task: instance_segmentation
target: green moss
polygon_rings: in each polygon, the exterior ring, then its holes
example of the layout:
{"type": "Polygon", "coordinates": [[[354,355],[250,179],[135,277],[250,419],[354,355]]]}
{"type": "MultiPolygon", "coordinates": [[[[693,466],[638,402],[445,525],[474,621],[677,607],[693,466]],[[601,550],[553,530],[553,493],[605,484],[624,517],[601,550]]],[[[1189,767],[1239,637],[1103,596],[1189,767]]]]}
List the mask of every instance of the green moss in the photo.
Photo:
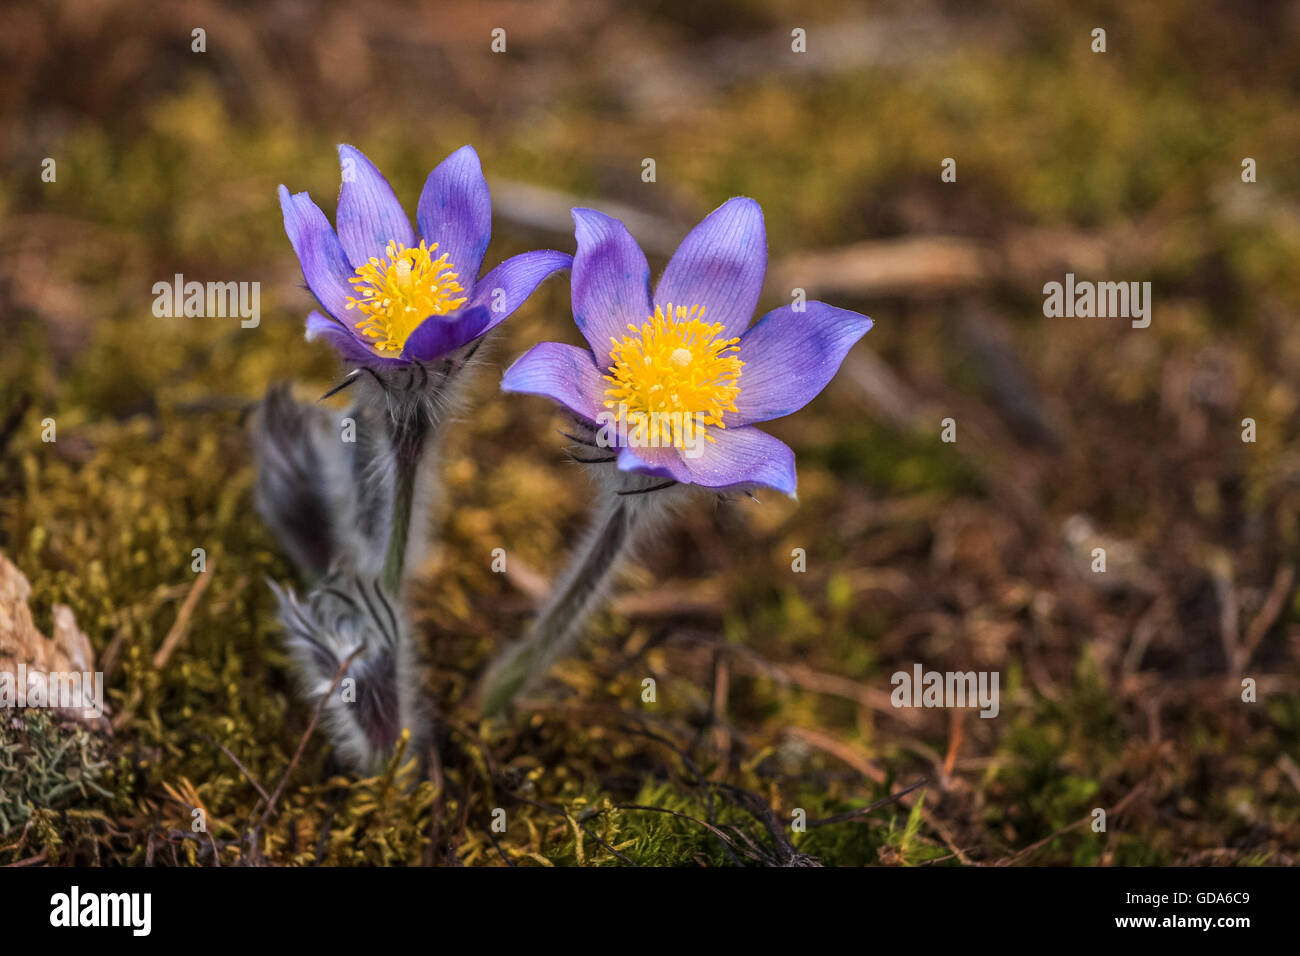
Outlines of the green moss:
{"type": "Polygon", "coordinates": [[[833,442],[804,450],[804,459],[823,464],[842,479],[860,482],[876,490],[901,495],[927,493],[946,495],[981,494],[981,483],[977,473],[963,457],[953,453],[953,445],[940,441],[938,421],[933,438],[893,431],[872,423],[860,420],[839,429],[833,442]]]}

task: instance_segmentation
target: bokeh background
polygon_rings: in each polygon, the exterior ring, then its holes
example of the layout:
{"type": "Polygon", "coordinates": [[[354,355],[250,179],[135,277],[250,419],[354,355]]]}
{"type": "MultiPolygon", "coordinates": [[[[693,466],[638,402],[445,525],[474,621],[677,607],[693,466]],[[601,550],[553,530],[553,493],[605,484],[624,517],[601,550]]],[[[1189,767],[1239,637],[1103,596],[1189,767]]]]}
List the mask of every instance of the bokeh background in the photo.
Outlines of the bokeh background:
{"type": "Polygon", "coordinates": [[[47,630],[54,604],[70,605],[108,676],[112,728],[71,728],[38,716],[0,726],[0,862],[565,865],[786,863],[807,855],[829,864],[1288,864],[1300,855],[1300,609],[1295,592],[1300,271],[1300,5],[1259,1],[1146,3],[741,2],[191,3],[147,5],[108,0],[7,3],[0,46],[0,548],[31,581],[37,625],[47,630]],[[333,354],[301,337],[310,300],[282,227],[275,186],[308,191],[333,215],[339,141],[364,149],[412,210],[427,170],[464,142],[478,148],[496,201],[489,263],[531,248],[574,248],[567,208],[578,202],[624,216],[658,270],[687,228],[730,195],[751,195],[764,206],[772,259],[760,312],[789,300],[792,288],[871,315],[877,324],[814,404],[771,429],[797,451],[801,501],[699,501],[635,569],[585,647],[510,724],[486,726],[461,701],[481,665],[520,629],[583,522],[587,479],[562,455],[561,421],[544,400],[496,394],[499,370],[536,340],[576,341],[564,280],[552,280],[504,327],[447,450],[437,543],[411,598],[441,731],[428,779],[339,777],[322,734],[307,736],[311,709],[294,696],[266,579],[290,580],[290,568],[253,512],[245,415],[271,382],[289,380],[313,399],[340,380],[333,354]],[[1001,714],[891,708],[889,675],[919,662],[930,669],[999,671],[1001,714]],[[1154,283],[1153,323],[1043,317],[1041,287],[1070,271],[1085,279],[1154,283]],[[261,322],[154,317],[152,283],[186,279],[261,283],[261,322]],[[869,812],[840,818],[923,780],[922,786],[869,812]],[[202,584],[190,568],[195,546],[209,556],[202,584]],[[490,572],[495,547],[508,551],[510,574],[490,572]],[[507,809],[507,833],[489,832],[493,807],[507,809]],[[658,703],[640,702],[644,677],[657,678],[658,703]],[[939,181],[944,157],[957,159],[957,183],[939,181]],[[261,798],[289,773],[273,814],[261,798]],[[192,807],[205,809],[208,834],[191,832],[192,807]],[[492,29],[506,29],[507,53],[490,52],[492,29]],[[807,53],[791,52],[792,29],[807,30],[807,53]],[[807,550],[807,573],[791,572],[792,549],[807,550]],[[1093,28],[1107,30],[1107,53],[1091,52],[1093,28]],[[957,443],[939,441],[945,417],[957,421],[957,443]],[[1243,158],[1257,161],[1257,183],[1241,182],[1243,158]],[[1108,809],[1107,832],[1091,829],[1093,808],[1108,809]],[[1255,679],[1258,701],[1242,702],[1242,677],[1255,679]],[[57,182],[41,181],[43,158],[57,160],[57,182]],[[45,417],[57,420],[57,442],[40,441],[45,417]],[[643,158],[656,159],[657,182],[641,181],[643,158]],[[792,832],[796,807],[815,825],[792,832]],[[1089,570],[1100,545],[1108,572],[1089,570]]]}

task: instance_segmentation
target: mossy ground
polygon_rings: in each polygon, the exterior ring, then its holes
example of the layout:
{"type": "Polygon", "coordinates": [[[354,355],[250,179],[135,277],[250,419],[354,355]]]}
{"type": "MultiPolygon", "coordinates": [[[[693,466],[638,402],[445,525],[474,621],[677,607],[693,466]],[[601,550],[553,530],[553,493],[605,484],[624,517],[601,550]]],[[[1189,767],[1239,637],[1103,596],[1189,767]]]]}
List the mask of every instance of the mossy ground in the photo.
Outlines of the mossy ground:
{"type": "MultiPolygon", "coordinates": [[[[127,4],[104,0],[92,27],[72,27],[66,4],[21,3],[6,13],[8,60],[0,219],[0,421],[18,408],[0,463],[0,546],[30,578],[42,627],[53,603],[70,604],[108,673],[115,734],[98,742],[36,722],[0,728],[0,862],[582,865],[781,863],[806,853],[827,863],[1294,863],[1300,844],[1300,606],[1284,573],[1296,563],[1300,197],[1297,38],[1226,3],[1092,4],[1082,11],[1015,2],[983,16],[890,3],[863,20],[852,3],[819,5],[816,19],[783,2],[653,7],[474,4],[443,18],[217,5],[168,7],[143,20],[127,4]],[[292,764],[312,713],[294,696],[266,582],[292,573],[253,511],[244,412],[277,379],[320,395],[340,374],[327,348],[301,340],[309,300],[281,226],[274,186],[307,189],[332,212],[338,140],[364,148],[411,204],[428,169],[456,146],[473,141],[489,175],[629,205],[687,225],[734,193],[763,203],[773,258],[866,239],[944,233],[1009,249],[1018,229],[1058,230],[1065,240],[1142,250],[1097,278],[1156,281],[1153,326],[1044,319],[1039,288],[1065,268],[971,290],[825,296],[877,319],[863,344],[935,419],[912,427],[881,414],[847,374],[801,414],[772,428],[799,454],[800,502],[698,502],[647,557],[576,659],[512,723],[485,726],[462,702],[474,674],[528,619],[520,571],[554,572],[581,523],[587,491],[544,401],[496,395],[496,371],[536,340],[576,340],[563,281],[552,282],[502,329],[468,414],[449,437],[436,548],[411,599],[439,715],[437,757],[428,777],[341,778],[319,733],[292,764]],[[890,675],[920,660],[933,670],[999,670],[1003,705],[997,720],[890,708],[890,675]],[[190,279],[261,282],[261,322],[154,317],[152,285],[178,272],[190,279]],[[970,309],[1000,331],[1056,441],[1026,441],[1004,391],[962,336],[970,309]],[[1113,589],[1099,590],[1060,531],[1078,513],[1111,539],[1113,589]],[[808,70],[785,62],[790,26],[807,27],[810,47],[831,42],[843,23],[866,32],[840,60],[808,70]],[[192,549],[204,548],[210,579],[181,642],[160,669],[152,663],[194,582],[192,549]],[[924,777],[925,787],[862,816],[792,831],[796,808],[813,824],[870,804],[924,777]],[[1263,629],[1245,671],[1228,667],[1224,642],[1263,629]],[[273,815],[258,828],[268,794],[293,767],[273,815]],[[506,26],[510,54],[489,53],[490,29],[506,26]],[[938,419],[958,419],[958,443],[940,443],[938,419]],[[491,573],[495,547],[506,548],[514,575],[491,573]],[[1241,676],[1258,680],[1258,703],[1240,702],[1241,676]],[[1089,51],[1091,29],[1109,29],[1108,53],[1089,51]],[[1258,160],[1259,182],[1239,181],[1243,156],[1258,160]],[[946,156],[958,157],[958,183],[938,181],[946,156]],[[207,28],[207,53],[189,51],[193,26],[207,28]],[[1094,807],[1111,811],[1105,834],[1088,825],[1094,807]],[[807,573],[791,573],[792,549],[807,550],[807,573]],[[657,183],[640,181],[645,156],[657,159],[657,183]],[[45,156],[57,159],[57,182],[40,181],[45,156]],[[1240,441],[1244,417],[1257,421],[1257,443],[1240,441]],[[56,419],[57,442],[41,441],[42,419],[56,419]],[[207,834],[190,830],[195,806],[206,813],[207,834]],[[644,678],[656,679],[656,703],[641,701],[644,678]]],[[[497,215],[490,259],[571,240],[497,215]]],[[[789,300],[769,282],[762,308],[789,300]]]]}

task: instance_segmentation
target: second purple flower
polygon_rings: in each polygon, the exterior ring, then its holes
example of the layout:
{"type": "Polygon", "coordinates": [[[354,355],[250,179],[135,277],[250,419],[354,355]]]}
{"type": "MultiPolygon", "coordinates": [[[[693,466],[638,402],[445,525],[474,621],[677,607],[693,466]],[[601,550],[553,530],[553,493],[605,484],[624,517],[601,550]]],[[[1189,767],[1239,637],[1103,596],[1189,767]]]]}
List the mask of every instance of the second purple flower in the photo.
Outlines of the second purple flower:
{"type": "Polygon", "coordinates": [[[786,444],[753,426],[795,412],[816,397],[835,374],[848,351],[873,325],[868,317],[816,301],[774,309],[749,328],[766,272],[767,248],[762,210],[753,199],[733,198],[712,212],[683,240],[652,294],[647,258],[621,222],[592,209],[574,209],[577,245],[572,281],[573,315],[591,350],[555,343],[540,343],[513,364],[503,378],[502,389],[551,397],[585,422],[601,426],[598,443],[617,452],[618,469],[716,489],[762,485],[793,495],[797,486],[793,453],[786,444]]]}

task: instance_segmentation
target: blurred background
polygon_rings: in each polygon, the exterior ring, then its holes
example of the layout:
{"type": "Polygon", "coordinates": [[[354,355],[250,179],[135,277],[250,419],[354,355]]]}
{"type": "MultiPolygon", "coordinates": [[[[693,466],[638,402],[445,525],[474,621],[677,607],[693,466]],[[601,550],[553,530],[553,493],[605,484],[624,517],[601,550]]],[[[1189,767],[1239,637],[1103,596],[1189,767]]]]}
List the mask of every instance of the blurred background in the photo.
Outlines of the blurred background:
{"type": "Polygon", "coordinates": [[[0,551],[30,580],[35,624],[48,635],[56,604],[70,607],[108,681],[111,726],[62,726],[40,714],[0,726],[0,862],[567,865],[788,863],[808,855],[828,864],[1287,864],[1300,855],[1300,608],[1294,588],[1300,484],[1297,426],[1300,283],[1300,5],[1267,1],[1039,4],[718,2],[183,3],[149,6],[113,0],[20,0],[6,5],[0,57],[0,551]],[[429,169],[464,142],[477,147],[495,200],[491,263],[530,248],[574,249],[568,207],[591,204],[625,219],[658,270],[688,228],[730,195],[751,195],[764,206],[771,260],[760,312],[791,300],[791,289],[872,315],[876,324],[821,398],[771,430],[797,451],[801,501],[699,501],[637,567],[584,648],[508,726],[485,726],[461,701],[483,662],[519,632],[582,524],[589,486],[562,451],[561,420],[545,400],[496,394],[499,371],[536,340],[577,341],[565,280],[551,280],[494,338],[469,411],[449,437],[435,547],[412,597],[440,741],[427,779],[340,777],[320,733],[292,760],[312,713],[293,693],[266,579],[291,580],[290,568],[253,511],[245,415],[271,382],[287,379],[315,399],[341,378],[334,355],[301,335],[311,300],[282,227],[275,187],[307,190],[333,218],[339,141],[365,150],[411,211],[429,169]],[[1096,281],[1153,282],[1153,320],[1044,318],[1042,286],[1069,273],[1096,281]],[[1001,713],[892,708],[891,673],[925,669],[1000,673],[1001,713]],[[153,285],[179,272],[188,280],[261,283],[261,320],[155,317],[153,285]],[[508,809],[507,833],[489,832],[493,807],[508,809]],[[265,825],[265,793],[289,773],[265,825]],[[508,551],[508,575],[489,569],[496,547],[508,551]],[[657,679],[657,703],[640,702],[644,677],[657,679]],[[190,831],[194,807],[205,810],[207,834],[190,831]],[[793,549],[806,549],[807,572],[791,572],[793,549]],[[956,443],[940,441],[942,419],[956,421],[956,443]],[[922,780],[906,795],[842,819],[922,780]],[[813,825],[792,833],[796,807],[813,825]]]}

